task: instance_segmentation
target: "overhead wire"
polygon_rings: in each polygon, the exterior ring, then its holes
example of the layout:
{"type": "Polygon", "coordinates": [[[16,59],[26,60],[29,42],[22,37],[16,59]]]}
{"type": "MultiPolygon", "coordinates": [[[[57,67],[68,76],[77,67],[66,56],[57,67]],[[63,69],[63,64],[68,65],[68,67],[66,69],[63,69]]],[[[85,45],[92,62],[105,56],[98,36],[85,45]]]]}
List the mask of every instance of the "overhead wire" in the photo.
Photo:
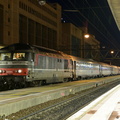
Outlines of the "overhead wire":
{"type": "MultiPolygon", "coordinates": [[[[87,0],[85,0],[86,2],[87,3],[94,14],[99,21],[100,23],[106,31],[107,33],[108,31],[105,26],[101,21],[99,18],[90,5],[87,0]]],[[[116,48],[117,48],[115,44],[113,44],[113,42],[109,39],[105,36],[107,35],[103,35],[105,34],[99,30],[97,30],[101,33],[102,33],[103,36],[116,48]]],[[[95,26],[94,24],[93,27],[95,26]]]]}
{"type": "MultiPolygon", "coordinates": [[[[91,21],[84,15],[79,11],[78,12],[79,14],[91,24],[100,34],[101,32],[102,37],[103,35],[105,39],[106,37],[106,40],[110,42],[114,47],[118,49],[116,45],[114,45],[112,41],[107,38],[106,35],[103,34],[91,21]]],[[[71,5],[72,5],[75,10],[77,10],[76,6],[74,5],[73,4],[70,0],[68,0],[71,5]]],[[[107,31],[107,29],[106,28],[100,20],[97,15],[96,15],[99,20],[102,24],[107,31]]],[[[77,15],[78,19],[81,19],[78,17],[77,15]]],[[[91,7],[90,6],[90,8],[91,8],[91,7]]],[[[96,14],[96,13],[95,12],[95,14],[96,14]]]]}
{"type": "MultiPolygon", "coordinates": [[[[104,28],[110,36],[114,39],[114,38],[106,27],[99,18],[97,14],[95,12],[90,5],[87,0],[85,0],[89,5],[92,10],[92,11],[98,19],[103,26],[104,28]]],[[[101,8],[98,2],[97,0],[97,3],[99,6],[101,8]]],[[[102,11],[104,15],[105,15],[103,11],[102,11]]],[[[111,43],[113,44],[112,40],[111,43]]],[[[115,47],[117,46],[116,44],[115,47]]],[[[105,17],[106,19],[106,16],[105,17]]],[[[110,40],[109,39],[109,41],[110,41],[110,40]]],[[[115,41],[114,40],[114,42],[115,42],[115,41]]],[[[118,49],[118,48],[117,47],[117,49],[118,49]]]]}
{"type": "MultiPolygon", "coordinates": [[[[107,22],[108,20],[108,18],[106,14],[105,16],[105,12],[104,12],[102,7],[100,7],[100,5],[98,1],[99,0],[96,0],[96,1],[102,12],[107,22]]],[[[110,22],[108,22],[110,27],[112,28],[110,29],[113,29],[110,24],[110,22]]],[[[113,39],[115,38],[110,34],[113,39]]],[[[114,31],[113,31],[114,33],[116,32],[114,31]]],[[[109,30],[108,29],[108,31],[109,31],[109,30]]],[[[119,42],[119,44],[120,44],[120,43],[119,42]]]]}

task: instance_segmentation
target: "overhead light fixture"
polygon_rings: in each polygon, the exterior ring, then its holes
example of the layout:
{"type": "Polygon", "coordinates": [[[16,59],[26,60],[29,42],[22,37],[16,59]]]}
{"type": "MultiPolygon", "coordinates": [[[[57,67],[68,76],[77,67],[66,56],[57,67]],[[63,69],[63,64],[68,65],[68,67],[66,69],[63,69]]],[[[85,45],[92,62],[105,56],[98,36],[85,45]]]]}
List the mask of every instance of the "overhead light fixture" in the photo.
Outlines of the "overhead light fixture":
{"type": "Polygon", "coordinates": [[[113,54],[114,52],[115,51],[111,50],[110,53],[113,54]]]}
{"type": "Polygon", "coordinates": [[[85,38],[89,38],[91,36],[89,34],[85,34],[84,36],[85,38]]]}
{"type": "Polygon", "coordinates": [[[37,0],[40,5],[45,5],[46,4],[46,0],[37,0]]]}

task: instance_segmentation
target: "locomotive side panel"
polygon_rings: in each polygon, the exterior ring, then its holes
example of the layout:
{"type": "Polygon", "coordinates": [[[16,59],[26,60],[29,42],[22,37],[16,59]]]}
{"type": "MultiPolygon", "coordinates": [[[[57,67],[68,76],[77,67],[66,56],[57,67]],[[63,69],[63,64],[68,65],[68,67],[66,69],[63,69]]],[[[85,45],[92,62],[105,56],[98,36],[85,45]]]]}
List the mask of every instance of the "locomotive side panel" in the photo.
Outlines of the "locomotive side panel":
{"type": "Polygon", "coordinates": [[[48,83],[56,82],[60,82],[70,78],[72,77],[72,71],[70,69],[70,65],[72,65],[68,62],[71,60],[67,60],[62,58],[58,58],[58,57],[54,55],[55,56],[51,56],[47,55],[47,56],[43,54],[37,54],[35,55],[34,72],[34,80],[44,80],[48,83]]]}

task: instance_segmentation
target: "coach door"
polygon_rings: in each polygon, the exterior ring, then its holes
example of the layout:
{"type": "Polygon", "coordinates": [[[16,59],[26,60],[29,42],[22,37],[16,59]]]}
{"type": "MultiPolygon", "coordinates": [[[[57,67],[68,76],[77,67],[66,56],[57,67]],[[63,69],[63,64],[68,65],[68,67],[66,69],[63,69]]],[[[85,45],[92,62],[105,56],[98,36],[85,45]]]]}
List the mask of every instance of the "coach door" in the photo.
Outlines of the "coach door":
{"type": "Polygon", "coordinates": [[[30,71],[31,75],[30,75],[33,79],[34,77],[34,66],[35,68],[34,59],[34,53],[30,53],[29,55],[30,67],[31,68],[29,68],[31,72],[30,71]]]}
{"type": "Polygon", "coordinates": [[[99,75],[102,76],[102,65],[99,65],[99,75]]]}
{"type": "Polygon", "coordinates": [[[73,61],[73,80],[76,80],[76,61],[73,61]]]}

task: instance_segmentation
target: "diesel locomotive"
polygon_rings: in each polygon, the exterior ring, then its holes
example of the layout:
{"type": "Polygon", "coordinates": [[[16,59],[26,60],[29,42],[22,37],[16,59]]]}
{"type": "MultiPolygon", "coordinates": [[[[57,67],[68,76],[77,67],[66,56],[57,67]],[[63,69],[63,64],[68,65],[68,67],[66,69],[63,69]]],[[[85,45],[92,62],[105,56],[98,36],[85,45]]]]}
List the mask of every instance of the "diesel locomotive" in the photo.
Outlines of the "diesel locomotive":
{"type": "Polygon", "coordinates": [[[29,86],[40,86],[47,83],[65,82],[73,80],[81,79],[86,78],[92,78],[105,76],[116,75],[120,73],[120,67],[116,66],[109,65],[104,63],[97,62],[92,60],[81,59],[81,58],[65,54],[65,53],[51,49],[34,45],[24,44],[20,43],[16,43],[0,49],[0,86],[3,87],[10,89],[14,88],[18,86],[22,87],[29,86]]]}

